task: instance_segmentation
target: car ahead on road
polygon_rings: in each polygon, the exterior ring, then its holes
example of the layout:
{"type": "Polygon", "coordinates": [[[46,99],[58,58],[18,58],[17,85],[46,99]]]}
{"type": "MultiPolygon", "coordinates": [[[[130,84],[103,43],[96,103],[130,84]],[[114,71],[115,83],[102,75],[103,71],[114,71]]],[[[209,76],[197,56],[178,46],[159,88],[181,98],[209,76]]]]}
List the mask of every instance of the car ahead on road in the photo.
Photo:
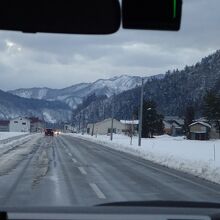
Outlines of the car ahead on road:
{"type": "Polygon", "coordinates": [[[46,129],[45,130],[45,136],[54,136],[54,132],[53,129],[48,128],[46,129]]]}
{"type": "Polygon", "coordinates": [[[58,136],[59,135],[61,134],[61,131],[57,129],[55,130],[54,131],[54,135],[58,136]]]}

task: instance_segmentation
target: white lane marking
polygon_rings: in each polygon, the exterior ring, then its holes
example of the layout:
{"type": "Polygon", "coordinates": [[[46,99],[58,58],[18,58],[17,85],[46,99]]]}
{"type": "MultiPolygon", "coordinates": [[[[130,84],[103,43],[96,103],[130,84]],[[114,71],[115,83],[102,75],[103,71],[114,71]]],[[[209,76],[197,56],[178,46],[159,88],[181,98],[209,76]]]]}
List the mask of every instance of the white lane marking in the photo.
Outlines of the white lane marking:
{"type": "Polygon", "coordinates": [[[77,160],[73,158],[70,159],[75,163],[77,163],[77,160]]]}
{"type": "Polygon", "coordinates": [[[87,174],[86,170],[82,167],[78,167],[78,168],[82,174],[87,175],[87,174]]]}
{"type": "Polygon", "coordinates": [[[106,197],[103,193],[98,187],[97,185],[93,183],[89,183],[90,187],[91,187],[98,197],[98,198],[102,199],[106,199],[106,197]]]}
{"type": "Polygon", "coordinates": [[[72,157],[72,154],[70,153],[67,154],[71,157],[72,157]]]}

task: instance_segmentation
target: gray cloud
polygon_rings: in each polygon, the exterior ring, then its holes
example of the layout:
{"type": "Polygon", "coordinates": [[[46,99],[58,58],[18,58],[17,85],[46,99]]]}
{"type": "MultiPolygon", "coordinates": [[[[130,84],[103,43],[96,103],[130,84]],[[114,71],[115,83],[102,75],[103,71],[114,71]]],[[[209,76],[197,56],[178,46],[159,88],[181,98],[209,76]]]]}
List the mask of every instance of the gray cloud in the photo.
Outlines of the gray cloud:
{"type": "Polygon", "coordinates": [[[190,65],[195,63],[205,56],[219,49],[220,41],[220,30],[219,26],[220,12],[220,0],[184,0],[183,17],[181,31],[177,32],[143,31],[121,30],[115,34],[107,36],[58,35],[44,34],[25,34],[14,32],[0,32],[0,88],[5,90],[23,87],[44,86],[55,88],[60,88],[81,82],[88,82],[93,81],[99,78],[105,78],[123,74],[138,75],[145,75],[145,76],[164,73],[169,69],[182,68],[186,65],[190,65]]]}

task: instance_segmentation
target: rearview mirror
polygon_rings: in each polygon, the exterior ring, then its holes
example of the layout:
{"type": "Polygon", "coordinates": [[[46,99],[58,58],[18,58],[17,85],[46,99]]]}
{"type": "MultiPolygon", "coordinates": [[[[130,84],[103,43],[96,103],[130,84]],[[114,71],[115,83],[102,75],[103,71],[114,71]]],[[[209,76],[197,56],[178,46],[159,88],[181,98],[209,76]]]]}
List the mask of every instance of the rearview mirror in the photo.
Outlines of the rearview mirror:
{"type": "Polygon", "coordinates": [[[5,0],[0,2],[0,7],[1,11],[0,16],[0,29],[5,30],[10,30],[34,33],[38,32],[57,33],[84,34],[110,34],[116,32],[120,26],[120,5],[118,0],[5,0]]]}
{"type": "Polygon", "coordinates": [[[181,18],[182,6],[182,0],[122,0],[122,18],[123,28],[129,29],[133,29],[166,30],[171,30],[176,31],[180,29],[181,18]]]}

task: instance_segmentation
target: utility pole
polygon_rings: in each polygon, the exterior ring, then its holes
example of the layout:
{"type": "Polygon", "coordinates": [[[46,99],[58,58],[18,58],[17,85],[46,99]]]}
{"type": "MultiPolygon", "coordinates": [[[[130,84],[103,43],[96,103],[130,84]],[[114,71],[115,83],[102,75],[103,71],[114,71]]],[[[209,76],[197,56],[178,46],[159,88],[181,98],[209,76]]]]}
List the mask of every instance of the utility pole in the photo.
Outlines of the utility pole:
{"type": "Polygon", "coordinates": [[[84,109],[82,112],[82,135],[84,135],[85,124],[85,120],[84,109]]]}
{"type": "Polygon", "coordinates": [[[113,129],[114,115],[114,106],[115,102],[114,104],[115,100],[115,93],[113,96],[112,108],[112,112],[111,125],[111,132],[110,139],[112,142],[113,138],[113,129]]]}
{"type": "Polygon", "coordinates": [[[94,120],[93,122],[92,132],[91,136],[95,135],[94,134],[94,120]]]}
{"type": "Polygon", "coordinates": [[[93,117],[92,124],[93,122],[92,131],[91,137],[92,136],[94,135],[94,125],[95,127],[94,118],[95,118],[94,113],[95,115],[94,110],[94,104],[93,107],[93,117]]]}
{"type": "Polygon", "coordinates": [[[139,121],[139,133],[138,142],[138,146],[141,146],[142,128],[142,124],[143,112],[143,102],[144,86],[144,78],[142,78],[141,92],[140,101],[140,106],[139,121]]]}
{"type": "Polygon", "coordinates": [[[79,132],[80,134],[81,126],[81,111],[79,114],[79,132]]]}
{"type": "Polygon", "coordinates": [[[132,145],[132,142],[134,130],[134,114],[132,114],[132,118],[131,131],[131,136],[130,145],[132,145]]]}
{"type": "Polygon", "coordinates": [[[102,104],[103,104],[103,120],[105,120],[105,109],[104,100],[102,104]]]}

